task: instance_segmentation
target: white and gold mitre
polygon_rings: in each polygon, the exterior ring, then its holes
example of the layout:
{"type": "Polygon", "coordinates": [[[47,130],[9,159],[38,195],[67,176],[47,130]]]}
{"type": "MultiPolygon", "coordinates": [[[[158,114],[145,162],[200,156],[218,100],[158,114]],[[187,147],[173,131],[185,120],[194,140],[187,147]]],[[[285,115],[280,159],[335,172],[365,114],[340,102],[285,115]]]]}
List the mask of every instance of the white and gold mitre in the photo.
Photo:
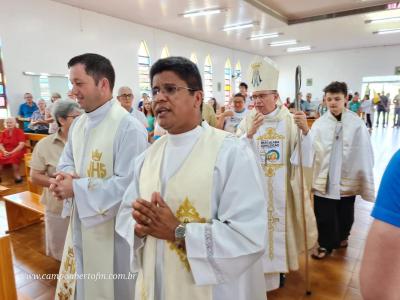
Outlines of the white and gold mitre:
{"type": "Polygon", "coordinates": [[[250,92],[261,91],[278,90],[278,84],[279,72],[274,62],[268,58],[256,57],[250,65],[248,72],[249,88],[250,92]]]}

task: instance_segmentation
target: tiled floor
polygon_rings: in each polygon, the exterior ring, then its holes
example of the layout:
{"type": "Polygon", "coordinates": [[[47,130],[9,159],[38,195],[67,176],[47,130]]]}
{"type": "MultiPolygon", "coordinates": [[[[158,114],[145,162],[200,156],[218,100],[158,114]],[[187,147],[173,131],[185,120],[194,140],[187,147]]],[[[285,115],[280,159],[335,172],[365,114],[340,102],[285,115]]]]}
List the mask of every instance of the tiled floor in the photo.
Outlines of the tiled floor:
{"type": "MultiPolygon", "coordinates": [[[[321,261],[309,260],[312,296],[304,296],[305,291],[304,282],[304,257],[301,258],[301,267],[299,271],[290,273],[287,277],[286,284],[284,288],[268,293],[268,300],[293,300],[308,299],[329,300],[358,300],[362,299],[360,295],[358,277],[365,239],[372,219],[369,215],[373,205],[357,198],[355,221],[349,241],[349,247],[335,252],[328,258],[321,261]]],[[[44,224],[37,224],[11,234],[15,274],[18,291],[37,300],[54,299],[55,280],[34,280],[28,277],[30,273],[38,274],[57,273],[60,263],[44,255],[44,224]]],[[[374,128],[372,135],[372,142],[374,147],[375,161],[375,175],[377,187],[386,166],[393,153],[400,147],[400,129],[390,129],[374,128]]],[[[7,223],[3,204],[0,200],[0,231],[6,230],[7,223]]],[[[2,185],[11,185],[14,193],[19,191],[26,190],[26,185],[18,186],[3,181],[2,185]]]]}
{"type": "MultiPolygon", "coordinates": [[[[359,288],[359,280],[358,275],[364,247],[365,240],[372,220],[370,214],[373,204],[357,198],[355,210],[355,220],[349,240],[349,248],[332,252],[332,256],[320,261],[311,259],[309,260],[310,270],[310,278],[312,295],[305,297],[304,268],[304,257],[299,271],[288,274],[285,287],[281,289],[268,293],[268,300],[298,300],[302,299],[335,300],[362,300],[359,288]]],[[[378,188],[384,171],[391,157],[400,147],[400,128],[374,128],[371,137],[372,144],[374,149],[375,163],[374,171],[376,188],[378,188]]]]}

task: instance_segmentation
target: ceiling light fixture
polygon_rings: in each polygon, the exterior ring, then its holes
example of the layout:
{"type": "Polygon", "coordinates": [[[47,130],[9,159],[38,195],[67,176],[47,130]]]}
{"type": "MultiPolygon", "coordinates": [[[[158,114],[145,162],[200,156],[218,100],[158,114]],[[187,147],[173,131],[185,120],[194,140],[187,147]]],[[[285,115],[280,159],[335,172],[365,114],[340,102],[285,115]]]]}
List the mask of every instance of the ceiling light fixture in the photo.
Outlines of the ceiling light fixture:
{"type": "Polygon", "coordinates": [[[380,35],[384,34],[399,33],[400,33],[400,28],[395,28],[397,29],[389,29],[379,30],[372,33],[376,34],[380,34],[380,35]]]}
{"type": "Polygon", "coordinates": [[[293,45],[297,44],[297,40],[285,40],[287,41],[283,41],[271,42],[269,45],[269,46],[274,47],[280,46],[293,45]]]}
{"type": "Polygon", "coordinates": [[[180,15],[186,18],[198,16],[202,16],[216,14],[220,13],[224,11],[224,9],[219,8],[215,9],[211,9],[199,10],[194,11],[186,12],[180,15]]]}
{"type": "Polygon", "coordinates": [[[306,51],[311,50],[311,46],[303,46],[299,47],[295,47],[287,48],[287,52],[293,52],[306,51]]]}
{"type": "Polygon", "coordinates": [[[256,23],[254,22],[249,22],[251,23],[246,23],[231,25],[226,26],[221,30],[225,31],[238,30],[247,28],[251,28],[255,26],[256,23]]]}
{"type": "Polygon", "coordinates": [[[252,40],[269,39],[278,37],[283,34],[279,33],[269,33],[267,34],[261,34],[252,36],[247,39],[252,40]]]}
{"type": "Polygon", "coordinates": [[[366,20],[365,22],[366,24],[383,23],[394,22],[398,22],[400,21],[400,17],[392,17],[390,18],[386,18],[370,20],[366,20]]]}

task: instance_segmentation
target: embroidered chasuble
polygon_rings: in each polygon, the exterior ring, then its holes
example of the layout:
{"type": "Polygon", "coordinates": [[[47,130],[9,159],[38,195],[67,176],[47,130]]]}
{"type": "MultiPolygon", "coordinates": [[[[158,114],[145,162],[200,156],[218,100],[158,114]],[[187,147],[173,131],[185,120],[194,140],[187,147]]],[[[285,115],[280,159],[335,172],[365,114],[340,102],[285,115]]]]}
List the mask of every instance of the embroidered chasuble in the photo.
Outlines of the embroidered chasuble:
{"type": "MultiPolygon", "coordinates": [[[[162,196],[180,221],[184,223],[209,223],[211,219],[211,198],[214,167],[220,147],[228,133],[208,127],[201,135],[190,153],[176,173],[168,181],[164,188],[165,192],[162,196]]],[[[199,286],[195,284],[185,250],[178,248],[173,242],[164,242],[163,261],[164,282],[163,299],[168,300],[203,300],[212,299],[212,286],[199,286]]],[[[167,139],[165,135],[149,149],[144,161],[139,178],[139,189],[140,197],[144,199],[151,199],[152,193],[156,191],[161,192],[160,173],[167,139]]],[[[141,253],[142,268],[139,274],[136,289],[136,299],[145,300],[155,300],[155,279],[156,247],[157,239],[147,235],[145,245],[141,253]]],[[[211,244],[211,231],[209,240],[211,244]]]]}
{"type": "MultiPolygon", "coordinates": [[[[127,113],[117,102],[113,102],[111,107],[102,121],[85,135],[85,130],[88,117],[85,113],[77,120],[72,132],[72,149],[76,171],[79,177],[87,178],[88,189],[96,189],[103,179],[110,178],[114,174],[113,147],[115,137],[121,121],[127,113]]],[[[71,228],[76,224],[72,219],[78,218],[75,200],[71,220],[69,226],[60,270],[61,278],[57,284],[56,299],[74,299],[76,280],[66,277],[70,274],[76,274],[76,264],[73,247],[73,231],[80,230],[82,237],[83,274],[114,274],[114,218],[94,226],[85,226],[79,222],[82,228],[71,228]]],[[[97,280],[84,278],[84,299],[114,299],[114,287],[113,280],[97,280]]],[[[98,213],[107,218],[108,211],[104,210],[98,213]]],[[[86,215],[79,215],[80,219],[86,215]]]]}
{"type": "MultiPolygon", "coordinates": [[[[254,136],[251,145],[258,157],[264,173],[267,198],[267,220],[268,224],[267,237],[267,248],[263,259],[264,273],[285,273],[299,268],[298,255],[304,251],[304,238],[302,218],[299,167],[290,163],[291,158],[294,154],[297,141],[297,128],[289,111],[285,107],[279,106],[272,117],[265,116],[263,123],[254,136]]],[[[305,201],[308,244],[308,248],[314,247],[317,239],[317,232],[315,218],[311,205],[309,190],[305,187],[305,201]]],[[[237,132],[238,136],[245,135],[250,128],[257,110],[253,110],[240,124],[237,132]]],[[[306,185],[306,179],[303,184],[306,185]]]]}

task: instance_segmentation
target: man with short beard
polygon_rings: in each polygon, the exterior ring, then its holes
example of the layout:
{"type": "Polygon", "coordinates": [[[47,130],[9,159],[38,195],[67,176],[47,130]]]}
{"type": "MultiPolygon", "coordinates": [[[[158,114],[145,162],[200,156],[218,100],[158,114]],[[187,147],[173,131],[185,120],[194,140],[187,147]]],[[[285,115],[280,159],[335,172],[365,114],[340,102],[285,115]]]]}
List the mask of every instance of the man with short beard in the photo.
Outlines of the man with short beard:
{"type": "Polygon", "coordinates": [[[61,278],[58,282],[56,294],[59,299],[133,299],[133,282],[128,279],[129,269],[126,263],[129,258],[128,246],[115,232],[115,217],[120,205],[123,194],[133,177],[133,169],[131,165],[134,158],[147,148],[147,133],[144,127],[113,99],[112,92],[115,81],[115,73],[110,61],[101,55],[88,53],[74,57],[68,63],[70,74],[69,78],[73,86],[72,92],[80,106],[86,112],[73,121],[69,133],[69,137],[57,167],[56,178],[50,178],[50,189],[57,200],[65,200],[63,216],[71,215],[60,271],[61,278]],[[127,275],[125,279],[115,280],[110,275],[115,273],[127,275]],[[94,278],[98,273],[107,278],[94,278]],[[91,277],[83,277],[89,273],[91,277]]]}

